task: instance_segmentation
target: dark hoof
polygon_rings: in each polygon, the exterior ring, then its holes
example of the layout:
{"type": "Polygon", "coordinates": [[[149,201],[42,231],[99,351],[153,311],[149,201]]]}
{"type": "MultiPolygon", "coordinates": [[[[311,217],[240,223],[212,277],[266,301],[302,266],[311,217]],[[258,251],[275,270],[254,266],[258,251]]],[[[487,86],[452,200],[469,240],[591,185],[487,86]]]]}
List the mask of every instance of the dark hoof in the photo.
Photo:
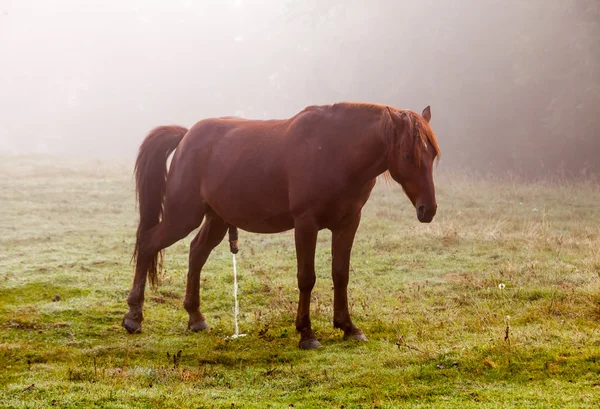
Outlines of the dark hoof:
{"type": "Polygon", "coordinates": [[[197,321],[193,323],[189,322],[188,324],[188,328],[192,331],[197,332],[204,331],[209,329],[209,327],[205,320],[200,320],[202,321],[197,321]]]}
{"type": "Polygon", "coordinates": [[[361,332],[363,331],[360,331],[358,332],[347,334],[344,335],[344,340],[354,340],[363,342],[368,341],[368,338],[361,332]]]}
{"type": "Polygon", "coordinates": [[[299,346],[300,349],[307,350],[316,349],[320,347],[322,347],[321,346],[320,342],[316,339],[309,339],[311,340],[300,341],[299,346]]]}
{"type": "Polygon", "coordinates": [[[141,329],[142,327],[141,323],[128,318],[124,318],[122,324],[122,326],[126,329],[129,334],[141,333],[141,329]]]}

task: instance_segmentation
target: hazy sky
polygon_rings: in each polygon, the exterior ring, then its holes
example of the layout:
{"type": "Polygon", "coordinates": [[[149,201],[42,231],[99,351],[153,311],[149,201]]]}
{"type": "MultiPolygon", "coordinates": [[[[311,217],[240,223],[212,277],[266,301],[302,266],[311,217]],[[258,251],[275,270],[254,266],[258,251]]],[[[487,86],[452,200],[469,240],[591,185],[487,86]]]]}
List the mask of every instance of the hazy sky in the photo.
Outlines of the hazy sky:
{"type": "MultiPolygon", "coordinates": [[[[594,148],[598,121],[591,113],[600,111],[600,85],[598,1],[590,0],[566,0],[562,2],[499,0],[364,0],[296,1],[286,0],[179,0],[167,1],[127,0],[0,0],[0,152],[43,152],[84,156],[131,157],[148,130],[159,124],[175,123],[187,126],[209,116],[240,115],[257,118],[288,117],[308,105],[348,100],[376,102],[419,111],[426,105],[432,105],[435,131],[450,163],[470,162],[476,155],[498,153],[493,142],[506,135],[514,141],[515,149],[504,152],[505,160],[528,148],[528,134],[551,134],[553,139],[580,138],[594,148]],[[562,127],[568,119],[579,124],[574,135],[566,135],[562,127]],[[482,138],[489,138],[489,149],[470,148],[482,138]],[[510,130],[499,129],[499,125],[517,121],[510,130]]],[[[569,134],[574,127],[564,125],[569,134]]],[[[553,150],[561,153],[563,144],[553,150]]]]}

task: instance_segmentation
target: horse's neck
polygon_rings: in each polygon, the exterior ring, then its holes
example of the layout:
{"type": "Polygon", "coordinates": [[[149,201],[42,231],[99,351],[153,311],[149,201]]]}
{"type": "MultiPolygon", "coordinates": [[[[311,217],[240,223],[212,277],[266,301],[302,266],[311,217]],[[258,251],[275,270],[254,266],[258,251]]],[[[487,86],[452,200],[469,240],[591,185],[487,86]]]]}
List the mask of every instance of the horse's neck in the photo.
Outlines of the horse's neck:
{"type": "Polygon", "coordinates": [[[347,137],[350,143],[346,144],[349,150],[348,157],[352,158],[353,162],[350,167],[352,177],[356,178],[358,182],[367,182],[376,178],[388,170],[388,147],[385,136],[380,125],[380,117],[361,121],[361,125],[354,127],[351,133],[347,137]]]}

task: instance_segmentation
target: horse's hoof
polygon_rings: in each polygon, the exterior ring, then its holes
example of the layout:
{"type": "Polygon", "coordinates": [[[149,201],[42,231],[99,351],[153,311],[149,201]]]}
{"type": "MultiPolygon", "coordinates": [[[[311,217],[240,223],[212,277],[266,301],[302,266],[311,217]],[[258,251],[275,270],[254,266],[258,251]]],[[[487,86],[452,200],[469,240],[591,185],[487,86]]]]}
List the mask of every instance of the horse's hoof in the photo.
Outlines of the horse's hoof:
{"type": "Polygon", "coordinates": [[[122,324],[122,326],[126,329],[129,334],[141,333],[141,329],[142,327],[141,323],[128,318],[124,318],[122,324]]]}
{"type": "Polygon", "coordinates": [[[209,327],[205,320],[201,320],[193,323],[188,323],[188,329],[192,331],[197,332],[204,331],[209,329],[209,327]]]}
{"type": "Polygon", "coordinates": [[[368,341],[368,339],[361,330],[360,332],[355,333],[347,334],[344,335],[344,340],[354,340],[364,342],[368,341]]]}
{"type": "Polygon", "coordinates": [[[316,339],[309,339],[311,340],[300,341],[299,344],[299,348],[305,350],[317,349],[317,348],[321,347],[321,346],[320,342],[316,339]]]}

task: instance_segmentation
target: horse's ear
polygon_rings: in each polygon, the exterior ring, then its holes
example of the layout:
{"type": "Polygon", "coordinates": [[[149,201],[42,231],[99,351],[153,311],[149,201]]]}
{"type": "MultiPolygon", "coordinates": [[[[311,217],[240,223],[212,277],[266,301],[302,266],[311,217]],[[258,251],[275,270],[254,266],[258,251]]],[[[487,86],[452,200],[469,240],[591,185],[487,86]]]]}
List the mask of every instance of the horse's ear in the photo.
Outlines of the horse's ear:
{"type": "Polygon", "coordinates": [[[401,135],[407,130],[410,125],[408,116],[403,112],[399,113],[387,107],[388,112],[397,130],[399,135],[401,135]]]}
{"type": "Polygon", "coordinates": [[[431,119],[431,110],[429,105],[423,110],[422,115],[422,117],[429,123],[431,119]]]}

